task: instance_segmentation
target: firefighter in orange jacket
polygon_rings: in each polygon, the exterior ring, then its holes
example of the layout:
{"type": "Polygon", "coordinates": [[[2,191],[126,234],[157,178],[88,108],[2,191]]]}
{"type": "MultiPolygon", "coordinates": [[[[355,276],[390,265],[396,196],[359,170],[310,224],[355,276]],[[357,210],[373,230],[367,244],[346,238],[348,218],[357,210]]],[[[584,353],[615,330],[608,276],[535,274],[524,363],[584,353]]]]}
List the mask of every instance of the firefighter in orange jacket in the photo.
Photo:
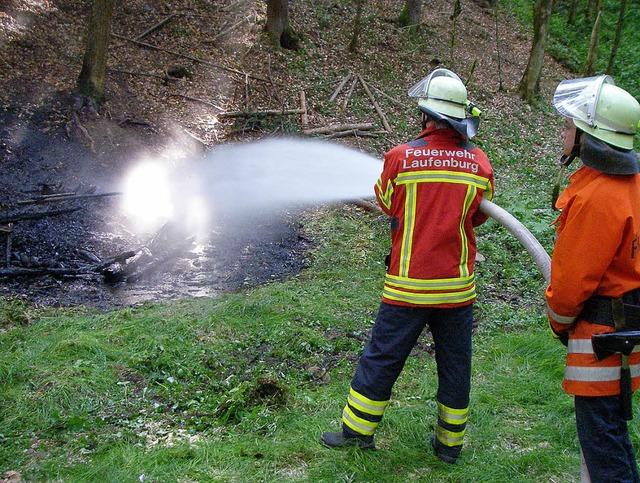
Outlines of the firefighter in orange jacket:
{"type": "MultiPolygon", "coordinates": [[[[615,85],[609,75],[561,82],[554,94],[554,106],[567,119],[563,133],[564,147],[562,161],[566,166],[577,156],[584,163],[570,178],[570,183],[557,200],[556,207],[562,211],[556,222],[557,236],[551,263],[551,280],[546,292],[548,315],[553,333],[568,346],[563,387],[566,393],[574,395],[577,431],[588,474],[592,481],[640,482],[636,462],[621,404],[621,366],[624,360],[621,353],[614,353],[603,358],[597,358],[596,334],[638,329],[640,324],[640,179],[637,156],[632,147],[640,118],[640,106],[634,97],[615,85]]],[[[640,387],[640,352],[635,350],[626,357],[631,376],[631,391],[640,387]]]]}
{"type": "Polygon", "coordinates": [[[436,69],[409,91],[409,96],[417,98],[422,117],[423,132],[414,141],[397,146],[385,154],[383,171],[374,189],[379,205],[391,218],[392,245],[380,308],[371,337],[361,356],[342,415],[342,431],[323,433],[321,442],[330,447],[357,445],[362,448],[374,448],[374,434],[390,401],[392,387],[425,326],[429,326],[435,345],[438,380],[437,400],[438,424],[430,443],[436,454],[443,461],[454,463],[460,452],[468,416],[471,368],[471,339],[475,293],[474,268],[476,248],[473,228],[488,218],[477,209],[483,197],[491,199],[493,192],[493,171],[485,154],[468,140],[476,134],[479,121],[477,116],[468,116],[467,89],[457,75],[446,69],[436,69]]]}

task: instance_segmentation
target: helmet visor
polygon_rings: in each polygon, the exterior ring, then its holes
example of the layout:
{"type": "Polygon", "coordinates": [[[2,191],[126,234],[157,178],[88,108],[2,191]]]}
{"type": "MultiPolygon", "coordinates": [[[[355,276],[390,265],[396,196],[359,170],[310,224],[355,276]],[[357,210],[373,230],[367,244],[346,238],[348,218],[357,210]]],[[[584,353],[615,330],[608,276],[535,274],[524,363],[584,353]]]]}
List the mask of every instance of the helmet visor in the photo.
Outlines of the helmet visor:
{"type": "Polygon", "coordinates": [[[425,77],[412,87],[408,92],[408,96],[414,98],[423,98],[427,97],[428,88],[431,81],[434,77],[443,76],[450,77],[462,82],[460,78],[453,72],[447,69],[439,68],[430,73],[427,77],[425,77]]]}
{"type": "Polygon", "coordinates": [[[554,107],[563,115],[570,118],[579,120],[593,127],[596,113],[596,109],[601,88],[604,83],[615,84],[613,77],[606,75],[599,76],[567,80],[561,82],[556,89],[553,98],[554,107]]]}

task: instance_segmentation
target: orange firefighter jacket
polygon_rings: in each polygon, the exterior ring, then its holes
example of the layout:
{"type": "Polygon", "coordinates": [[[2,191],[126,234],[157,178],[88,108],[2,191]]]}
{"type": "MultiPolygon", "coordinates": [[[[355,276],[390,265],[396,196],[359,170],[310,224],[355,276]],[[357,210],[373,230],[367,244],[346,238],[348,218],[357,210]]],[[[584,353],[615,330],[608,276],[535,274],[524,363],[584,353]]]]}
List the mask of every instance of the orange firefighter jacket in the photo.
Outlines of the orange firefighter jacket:
{"type": "Polygon", "coordinates": [[[482,197],[492,198],[494,181],[492,167],[483,151],[469,143],[467,139],[451,128],[439,129],[429,127],[413,142],[397,146],[385,154],[383,171],[374,189],[379,205],[391,218],[392,248],[383,291],[383,301],[394,305],[448,308],[471,304],[475,298],[474,264],[476,253],[476,246],[473,228],[487,220],[487,216],[477,210],[482,197]]]}
{"type": "MultiPolygon", "coordinates": [[[[640,287],[640,175],[609,175],[584,166],[571,176],[569,185],[560,196],[555,206],[563,211],[556,221],[557,237],[551,263],[551,281],[546,290],[548,315],[552,329],[557,333],[569,332],[568,349],[563,387],[566,393],[584,396],[607,396],[620,394],[620,375],[621,355],[615,354],[599,361],[595,358],[590,335],[614,331],[612,327],[592,323],[579,316],[586,300],[592,296],[620,297],[626,292],[640,287]]],[[[633,389],[640,387],[640,352],[635,351],[629,357],[633,389]]]]}

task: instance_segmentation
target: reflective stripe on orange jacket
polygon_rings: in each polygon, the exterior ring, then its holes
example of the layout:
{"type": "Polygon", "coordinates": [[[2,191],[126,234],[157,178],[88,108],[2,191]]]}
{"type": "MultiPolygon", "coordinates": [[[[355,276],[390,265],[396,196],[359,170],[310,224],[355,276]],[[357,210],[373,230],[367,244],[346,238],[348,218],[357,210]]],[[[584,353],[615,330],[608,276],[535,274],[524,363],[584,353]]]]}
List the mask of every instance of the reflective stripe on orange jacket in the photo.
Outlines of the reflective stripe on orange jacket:
{"type": "MultiPolygon", "coordinates": [[[[556,205],[562,212],[557,221],[557,237],[551,264],[551,282],[546,291],[549,321],[555,332],[569,331],[569,342],[563,387],[567,393],[585,396],[599,396],[614,395],[620,392],[619,375],[620,355],[612,355],[599,362],[595,357],[591,343],[591,334],[611,332],[614,328],[588,322],[579,317],[585,301],[592,296],[621,297],[625,293],[640,287],[640,175],[608,175],[584,166],[571,176],[569,185],[559,198],[556,205]]],[[[634,351],[629,358],[634,390],[640,386],[640,351],[634,351]]]]}
{"type": "Polygon", "coordinates": [[[383,171],[375,187],[378,202],[382,209],[392,217],[392,248],[389,268],[385,280],[383,301],[394,305],[439,307],[444,308],[471,304],[475,298],[474,264],[476,249],[473,227],[485,222],[488,217],[477,210],[483,196],[491,199],[493,192],[493,171],[485,154],[451,128],[440,129],[428,128],[413,142],[397,146],[385,154],[383,171]]]}

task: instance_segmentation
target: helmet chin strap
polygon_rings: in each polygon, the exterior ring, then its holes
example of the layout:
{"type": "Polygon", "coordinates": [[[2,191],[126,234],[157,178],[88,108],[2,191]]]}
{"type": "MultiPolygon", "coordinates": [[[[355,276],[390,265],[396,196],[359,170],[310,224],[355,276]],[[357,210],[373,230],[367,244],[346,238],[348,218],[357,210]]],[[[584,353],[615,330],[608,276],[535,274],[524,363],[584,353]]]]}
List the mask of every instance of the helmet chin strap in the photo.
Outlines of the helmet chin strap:
{"type": "Polygon", "coordinates": [[[556,206],[556,202],[559,196],[561,183],[564,178],[567,169],[575,159],[577,157],[579,157],[582,144],[582,132],[577,128],[575,136],[574,143],[570,155],[563,154],[559,159],[560,167],[557,178],[552,190],[551,204],[553,210],[557,210],[556,206]]]}

